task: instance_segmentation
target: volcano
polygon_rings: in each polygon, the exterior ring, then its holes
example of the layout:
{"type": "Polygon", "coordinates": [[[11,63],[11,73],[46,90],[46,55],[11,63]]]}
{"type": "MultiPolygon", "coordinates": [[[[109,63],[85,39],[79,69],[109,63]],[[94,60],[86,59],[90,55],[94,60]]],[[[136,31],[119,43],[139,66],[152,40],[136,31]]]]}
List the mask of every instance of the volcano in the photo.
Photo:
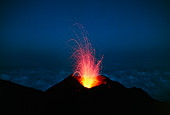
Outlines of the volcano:
{"type": "Polygon", "coordinates": [[[118,82],[113,81],[108,78],[104,76],[96,76],[100,79],[102,84],[91,88],[84,87],[78,80],[79,76],[75,76],[72,74],[59,83],[53,86],[44,92],[13,83],[8,81],[0,80],[0,102],[1,100],[0,107],[1,107],[0,112],[2,115],[7,114],[43,114],[74,113],[78,114],[87,113],[99,113],[118,114],[116,115],[123,114],[144,114],[165,115],[169,115],[170,104],[165,103],[152,99],[146,92],[139,88],[127,88],[118,82]]]}
{"type": "Polygon", "coordinates": [[[90,88],[90,89],[85,87],[79,82],[77,77],[71,75],[59,83],[50,88],[45,92],[47,97],[46,99],[47,105],[52,105],[48,111],[53,112],[51,113],[58,111],[59,110],[63,111],[62,107],[63,108],[66,108],[67,106],[67,110],[74,113],[94,112],[97,113],[105,113],[132,114],[153,114],[157,115],[162,114],[160,115],[167,113],[168,107],[170,107],[169,105],[155,100],[150,97],[146,92],[139,88],[127,88],[118,82],[113,81],[108,78],[104,76],[97,76],[99,80],[101,80],[102,84],[98,86],[90,88]],[[61,108],[57,110],[58,106],[57,107],[58,104],[61,108]]]}

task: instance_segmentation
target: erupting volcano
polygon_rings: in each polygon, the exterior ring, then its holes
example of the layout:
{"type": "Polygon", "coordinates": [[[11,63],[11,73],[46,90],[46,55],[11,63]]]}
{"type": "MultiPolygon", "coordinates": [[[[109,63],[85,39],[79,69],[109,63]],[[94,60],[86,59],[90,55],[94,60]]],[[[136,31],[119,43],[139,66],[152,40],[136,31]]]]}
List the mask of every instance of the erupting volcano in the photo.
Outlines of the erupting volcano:
{"type": "Polygon", "coordinates": [[[77,45],[74,47],[72,48],[75,50],[72,56],[75,62],[74,67],[74,71],[73,75],[83,86],[87,88],[91,88],[95,86],[97,86],[103,83],[98,77],[101,64],[103,57],[99,60],[97,61],[95,57],[95,50],[92,46],[88,39],[87,34],[87,33],[84,29],[84,27],[80,24],[77,23],[73,26],[78,26],[79,31],[80,29],[81,37],[75,32],[77,31],[74,31],[77,37],[78,41],[74,39],[71,39],[76,42],[77,45]]]}

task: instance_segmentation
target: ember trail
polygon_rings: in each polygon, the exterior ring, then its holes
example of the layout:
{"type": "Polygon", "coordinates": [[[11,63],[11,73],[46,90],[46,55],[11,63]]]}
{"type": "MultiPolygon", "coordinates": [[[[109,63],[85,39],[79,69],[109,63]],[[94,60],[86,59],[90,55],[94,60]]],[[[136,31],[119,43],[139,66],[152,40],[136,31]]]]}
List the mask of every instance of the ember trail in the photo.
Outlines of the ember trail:
{"type": "Polygon", "coordinates": [[[79,36],[75,30],[74,31],[76,35],[78,40],[72,39],[70,39],[76,42],[76,46],[73,47],[74,51],[71,57],[72,57],[75,62],[74,67],[74,71],[73,76],[80,76],[75,78],[85,87],[90,88],[97,86],[103,83],[98,77],[101,64],[103,57],[99,60],[98,61],[95,57],[95,49],[94,49],[89,41],[88,36],[87,38],[87,33],[84,28],[81,24],[76,23],[75,25],[74,23],[74,27],[77,26],[79,31],[80,31],[81,36],[80,34],[79,36]]]}

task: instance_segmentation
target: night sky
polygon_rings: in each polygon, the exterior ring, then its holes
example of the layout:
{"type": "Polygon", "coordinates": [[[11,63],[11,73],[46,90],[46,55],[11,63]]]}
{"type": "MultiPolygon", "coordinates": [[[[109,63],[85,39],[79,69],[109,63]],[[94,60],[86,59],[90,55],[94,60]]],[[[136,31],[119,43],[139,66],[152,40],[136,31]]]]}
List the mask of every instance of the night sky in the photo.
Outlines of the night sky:
{"type": "Polygon", "coordinates": [[[1,35],[0,33],[1,43],[1,51],[2,57],[16,57],[18,58],[27,55],[31,54],[36,55],[46,55],[54,56],[58,57],[57,60],[64,57],[67,59],[71,54],[68,46],[73,44],[67,44],[67,41],[72,38],[76,38],[73,31],[73,24],[78,23],[82,24],[89,33],[89,38],[92,44],[100,55],[104,54],[108,60],[110,56],[128,52],[128,54],[134,52],[142,53],[143,52],[165,52],[167,55],[169,50],[170,22],[170,17],[169,13],[170,9],[170,4],[166,1],[162,0],[158,1],[156,0],[152,1],[148,0],[137,0],[132,1],[126,0],[109,1],[105,0],[101,1],[88,0],[84,1],[80,0],[75,1],[71,0],[52,1],[50,0],[46,1],[42,0],[41,1],[33,0],[5,0],[0,3],[1,10],[0,27],[1,35]]]}
{"type": "Polygon", "coordinates": [[[137,63],[152,62],[151,67],[157,67],[152,64],[157,64],[159,69],[163,68],[163,71],[169,72],[166,76],[170,75],[170,71],[169,69],[170,65],[169,61],[170,55],[170,4],[169,0],[95,0],[60,0],[62,1],[54,0],[1,0],[0,5],[0,68],[9,67],[35,65],[43,64],[45,65],[52,64],[60,67],[64,69],[68,68],[72,70],[72,64],[70,59],[69,59],[73,51],[69,46],[76,45],[72,42],[67,42],[73,38],[77,38],[73,31],[74,27],[72,26],[76,23],[82,24],[88,33],[88,37],[93,46],[96,50],[96,57],[99,58],[104,54],[103,63],[103,70],[106,74],[110,63],[114,64],[119,61],[121,63],[130,62],[137,63]]]}

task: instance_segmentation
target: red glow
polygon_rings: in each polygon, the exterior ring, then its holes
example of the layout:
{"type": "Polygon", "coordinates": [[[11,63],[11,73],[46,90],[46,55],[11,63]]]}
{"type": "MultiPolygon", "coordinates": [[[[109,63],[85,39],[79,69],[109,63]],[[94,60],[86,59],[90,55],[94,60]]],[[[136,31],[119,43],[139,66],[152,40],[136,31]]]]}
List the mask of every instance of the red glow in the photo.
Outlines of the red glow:
{"type": "Polygon", "coordinates": [[[74,40],[76,42],[77,46],[78,47],[73,47],[73,48],[75,51],[72,56],[74,58],[75,62],[75,66],[74,70],[75,70],[73,75],[77,74],[75,75],[82,76],[78,80],[84,87],[91,88],[95,86],[97,86],[101,84],[102,83],[98,78],[100,67],[103,57],[99,60],[97,61],[95,57],[95,50],[92,46],[87,37],[87,33],[85,32],[84,27],[80,24],[76,24],[78,23],[74,24],[78,26],[80,31],[81,31],[82,37],[78,36],[76,32],[75,32],[79,41],[79,42],[74,39],[71,40],[74,40]]]}

